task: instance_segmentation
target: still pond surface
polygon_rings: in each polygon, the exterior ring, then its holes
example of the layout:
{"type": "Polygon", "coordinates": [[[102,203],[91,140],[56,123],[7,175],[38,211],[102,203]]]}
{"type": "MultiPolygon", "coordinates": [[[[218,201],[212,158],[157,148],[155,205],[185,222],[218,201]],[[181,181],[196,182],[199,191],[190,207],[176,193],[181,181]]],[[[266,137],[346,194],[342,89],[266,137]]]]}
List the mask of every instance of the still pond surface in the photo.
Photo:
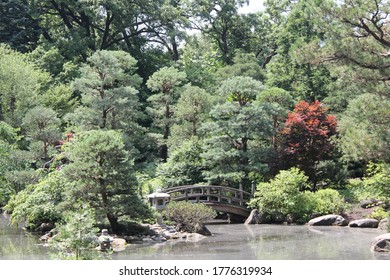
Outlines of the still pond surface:
{"type": "MultiPolygon", "coordinates": [[[[219,224],[207,226],[213,235],[197,242],[175,241],[160,243],[129,244],[125,251],[114,253],[112,259],[167,259],[176,259],[185,260],[196,259],[200,260],[213,259],[222,259],[253,260],[257,259],[278,260],[390,260],[390,254],[375,253],[370,251],[370,245],[372,238],[386,231],[375,229],[362,229],[343,227],[317,227],[273,225],[252,225],[248,226],[241,224],[219,224]]],[[[29,234],[22,230],[8,225],[8,221],[1,215],[0,220],[0,259],[13,259],[17,260],[32,259],[50,259],[50,249],[46,247],[38,240],[39,236],[29,234]]]]}

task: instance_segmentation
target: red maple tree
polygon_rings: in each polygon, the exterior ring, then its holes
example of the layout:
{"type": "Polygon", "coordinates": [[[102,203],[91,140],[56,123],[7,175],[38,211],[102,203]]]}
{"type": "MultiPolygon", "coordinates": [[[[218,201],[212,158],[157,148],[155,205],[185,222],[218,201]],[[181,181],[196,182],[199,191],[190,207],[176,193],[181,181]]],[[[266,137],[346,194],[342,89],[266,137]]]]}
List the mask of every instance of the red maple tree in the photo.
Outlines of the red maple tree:
{"type": "Polygon", "coordinates": [[[337,122],[335,117],[326,113],[330,109],[326,107],[318,100],[310,104],[304,101],[299,102],[295,107],[293,111],[289,113],[284,128],[281,132],[281,154],[284,165],[291,166],[297,166],[305,172],[309,177],[313,183],[313,187],[315,190],[316,182],[316,169],[318,162],[329,158],[334,148],[330,139],[334,135],[336,134],[337,122]]]}

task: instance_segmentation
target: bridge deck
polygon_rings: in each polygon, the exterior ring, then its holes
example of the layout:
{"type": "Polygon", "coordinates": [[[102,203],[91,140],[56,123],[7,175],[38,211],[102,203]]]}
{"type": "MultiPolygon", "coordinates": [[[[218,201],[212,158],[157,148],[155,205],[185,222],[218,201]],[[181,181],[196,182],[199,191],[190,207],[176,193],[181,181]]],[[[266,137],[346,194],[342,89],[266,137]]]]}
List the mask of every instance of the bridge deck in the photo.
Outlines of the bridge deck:
{"type": "Polygon", "coordinates": [[[164,192],[170,194],[172,201],[190,201],[196,203],[204,203],[217,211],[235,214],[245,217],[249,216],[250,212],[246,205],[249,200],[252,196],[250,193],[232,188],[220,186],[210,186],[188,185],[186,186],[182,186],[165,189],[164,192]]]}

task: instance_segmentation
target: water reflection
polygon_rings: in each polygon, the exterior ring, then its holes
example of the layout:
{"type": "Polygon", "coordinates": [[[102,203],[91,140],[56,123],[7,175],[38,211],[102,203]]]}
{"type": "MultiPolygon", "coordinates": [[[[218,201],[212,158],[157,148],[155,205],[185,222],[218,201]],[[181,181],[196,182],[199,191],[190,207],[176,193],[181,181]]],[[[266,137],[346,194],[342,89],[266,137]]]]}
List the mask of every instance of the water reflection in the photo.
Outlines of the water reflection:
{"type": "MultiPolygon", "coordinates": [[[[129,244],[126,250],[112,254],[112,259],[162,259],[185,260],[198,259],[202,260],[215,259],[221,260],[225,259],[250,260],[256,259],[305,260],[340,260],[344,259],[351,260],[360,260],[377,259],[390,260],[390,255],[370,252],[370,241],[376,236],[385,232],[377,229],[363,229],[344,227],[318,227],[271,225],[245,225],[241,224],[225,225],[208,225],[208,227],[214,236],[195,242],[180,241],[160,243],[129,244]]],[[[28,234],[19,228],[9,227],[8,220],[0,216],[0,259],[50,259],[49,248],[43,246],[36,235],[28,234]]]]}
{"type": "Polygon", "coordinates": [[[209,225],[208,227],[214,235],[196,243],[190,243],[185,241],[151,245],[131,244],[125,251],[114,255],[113,259],[248,259],[257,259],[304,260],[340,260],[344,259],[353,260],[382,259],[390,260],[390,254],[382,254],[370,252],[370,241],[376,236],[385,232],[377,229],[360,229],[344,227],[318,227],[271,225],[237,225],[209,225]]]}
{"type": "Polygon", "coordinates": [[[1,214],[0,221],[0,259],[6,260],[10,260],[37,259],[37,260],[44,259],[49,259],[48,248],[43,246],[43,244],[38,240],[39,236],[33,235],[26,232],[19,228],[11,226],[10,228],[8,219],[1,214]]]}

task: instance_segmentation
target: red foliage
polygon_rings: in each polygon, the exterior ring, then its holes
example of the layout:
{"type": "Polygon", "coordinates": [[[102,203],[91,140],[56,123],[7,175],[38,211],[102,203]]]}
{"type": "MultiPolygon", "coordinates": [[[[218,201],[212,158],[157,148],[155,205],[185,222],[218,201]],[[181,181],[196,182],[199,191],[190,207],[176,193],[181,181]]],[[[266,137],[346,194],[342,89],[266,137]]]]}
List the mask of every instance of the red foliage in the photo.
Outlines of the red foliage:
{"type": "Polygon", "coordinates": [[[285,128],[281,131],[282,139],[282,147],[281,152],[283,157],[290,162],[290,165],[297,165],[307,172],[309,176],[316,163],[321,160],[326,159],[330,154],[333,148],[330,137],[336,134],[337,122],[335,117],[327,114],[328,108],[324,106],[321,102],[316,101],[311,104],[301,100],[295,107],[294,111],[289,114],[285,124],[285,128]]]}

